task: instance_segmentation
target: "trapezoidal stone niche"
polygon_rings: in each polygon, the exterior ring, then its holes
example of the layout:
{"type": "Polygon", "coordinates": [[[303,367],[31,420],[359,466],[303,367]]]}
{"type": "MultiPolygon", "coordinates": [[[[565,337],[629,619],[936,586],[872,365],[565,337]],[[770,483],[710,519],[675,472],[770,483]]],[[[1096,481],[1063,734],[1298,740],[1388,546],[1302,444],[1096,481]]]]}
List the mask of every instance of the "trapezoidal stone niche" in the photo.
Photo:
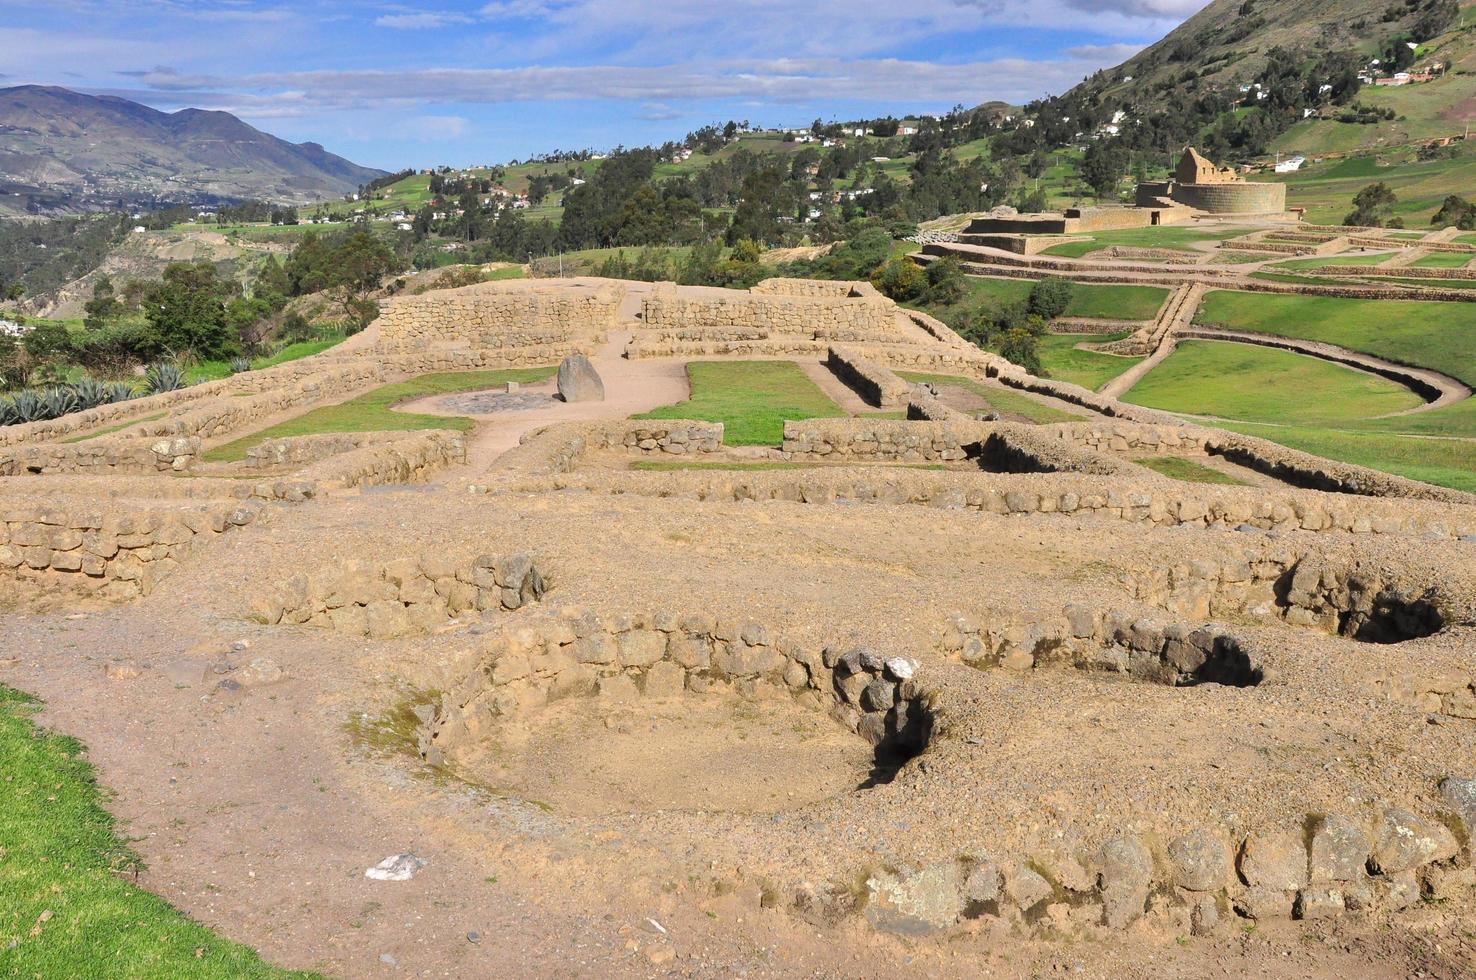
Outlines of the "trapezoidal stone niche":
{"type": "Polygon", "coordinates": [[[682,810],[757,813],[789,810],[884,783],[928,745],[936,722],[935,700],[914,675],[915,661],[858,647],[810,648],[773,635],[762,624],[718,622],[701,615],[635,614],[606,618],[576,612],[488,633],[470,671],[435,703],[421,706],[418,745],[422,759],[480,786],[491,786],[559,814],[577,817],[644,811],[682,810]]]}

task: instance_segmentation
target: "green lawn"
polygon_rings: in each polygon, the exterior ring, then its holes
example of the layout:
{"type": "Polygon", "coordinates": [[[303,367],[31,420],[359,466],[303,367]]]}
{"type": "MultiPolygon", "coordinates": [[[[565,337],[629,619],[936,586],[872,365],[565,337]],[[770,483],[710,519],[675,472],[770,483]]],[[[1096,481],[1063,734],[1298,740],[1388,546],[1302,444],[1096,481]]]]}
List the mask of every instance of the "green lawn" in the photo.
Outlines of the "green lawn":
{"type": "Polygon", "coordinates": [[[1082,343],[1102,343],[1123,338],[1128,334],[1119,332],[1111,334],[1048,334],[1040,339],[1039,354],[1042,365],[1049,377],[1096,390],[1138,362],[1141,358],[1116,355],[1077,349],[1076,345],[1082,343]]]}
{"type": "MultiPolygon", "coordinates": [[[[1476,443],[1460,439],[1420,438],[1356,429],[1314,428],[1235,422],[1218,424],[1223,428],[1267,439],[1289,447],[1327,458],[1364,466],[1433,484],[1476,493],[1476,443]]],[[[1425,418],[1424,414],[1404,419],[1425,418]]]]}
{"type": "Polygon", "coordinates": [[[425,397],[498,387],[509,381],[532,383],[548,378],[557,370],[556,366],[488,371],[430,374],[376,388],[340,404],[315,408],[295,418],[214,448],[204,454],[205,460],[226,462],[244,459],[248,450],[263,440],[335,432],[397,431],[441,428],[465,431],[473,427],[474,420],[464,417],[447,417],[391,411],[394,405],[425,397]]]}
{"type": "Polygon", "coordinates": [[[1269,263],[1268,268],[1292,269],[1304,269],[1328,266],[1367,266],[1377,265],[1392,258],[1395,253],[1374,253],[1370,254],[1351,254],[1307,257],[1269,263]]]}
{"type": "MultiPolygon", "coordinates": [[[[1069,316],[1132,320],[1151,320],[1168,296],[1168,290],[1164,287],[1108,284],[1079,284],[1074,284],[1070,301],[1065,315],[1069,316]]],[[[1003,303],[1025,302],[1034,284],[1032,280],[970,277],[969,284],[973,295],[988,295],[1003,303]]]]}
{"type": "Polygon", "coordinates": [[[1304,355],[1274,349],[1227,342],[1187,340],[1123,397],[1131,403],[1171,412],[1208,415],[1226,419],[1299,425],[1319,425],[1365,419],[1418,406],[1423,400],[1403,386],[1383,378],[1304,355]]]}
{"type": "Polygon", "coordinates": [[[1393,300],[1372,300],[1296,295],[1262,294],[1218,290],[1208,293],[1195,322],[1325,342],[1381,356],[1391,360],[1453,374],[1469,384],[1476,384],[1476,303],[1393,300]]]}
{"type": "Polygon", "coordinates": [[[0,787],[0,970],[10,977],[284,977],[293,975],[269,967],[250,948],[224,940],[154,895],[128,883],[127,871],[139,864],[119,835],[79,742],[35,727],[29,717],[37,708],[33,699],[0,685],[0,759],[4,766],[0,787]]]}
{"type": "Polygon", "coordinates": [[[793,361],[696,361],[688,364],[687,370],[692,392],[691,399],[633,417],[641,419],[692,419],[721,422],[725,425],[724,443],[730,445],[777,445],[783,441],[783,421],[848,416],[793,361]]]}
{"type": "Polygon", "coordinates": [[[1218,241],[1244,234],[1249,229],[1241,228],[1212,230],[1166,225],[1092,233],[1091,240],[1064,243],[1046,248],[1042,254],[1065,257],[1078,257],[1116,245],[1150,248],[1164,248],[1184,250],[1192,243],[1204,241],[1218,241]]]}
{"type": "Polygon", "coordinates": [[[1410,264],[1411,268],[1462,268],[1469,264],[1476,255],[1445,252],[1434,252],[1421,257],[1410,264]]]}
{"type": "MultiPolygon", "coordinates": [[[[631,468],[640,471],[663,472],[686,471],[736,471],[745,472],[824,468],[835,464],[818,462],[774,460],[770,461],[721,461],[687,462],[672,460],[641,460],[633,463],[631,468]]],[[[898,464],[892,468],[935,470],[945,470],[949,468],[942,464],[898,464]]]]}
{"type": "Polygon", "coordinates": [[[1135,460],[1136,463],[1170,478],[1186,482],[1220,485],[1230,485],[1243,486],[1249,484],[1238,478],[1185,458],[1170,456],[1154,456],[1135,460]]]}
{"type": "MultiPolygon", "coordinates": [[[[323,352],[342,342],[346,336],[333,337],[303,341],[287,345],[272,355],[251,359],[252,370],[259,370],[323,352]]],[[[187,368],[185,372],[187,380],[191,383],[225,378],[233,374],[228,361],[206,361],[187,368]]]]}
{"type": "Polygon", "coordinates": [[[1024,393],[1008,388],[985,385],[971,378],[960,376],[911,372],[898,372],[900,377],[911,382],[930,382],[940,386],[958,387],[974,392],[1002,414],[1018,415],[1036,424],[1046,424],[1081,420],[1082,416],[1056,408],[1024,393]]]}

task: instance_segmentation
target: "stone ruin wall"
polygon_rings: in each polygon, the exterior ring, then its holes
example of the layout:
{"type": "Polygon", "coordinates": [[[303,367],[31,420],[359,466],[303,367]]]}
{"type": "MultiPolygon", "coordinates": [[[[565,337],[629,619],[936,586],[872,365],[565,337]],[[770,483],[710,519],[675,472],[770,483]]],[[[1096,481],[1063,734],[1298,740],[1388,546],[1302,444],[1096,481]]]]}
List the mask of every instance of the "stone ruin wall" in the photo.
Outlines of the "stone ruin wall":
{"type": "Polygon", "coordinates": [[[887,368],[870,360],[858,351],[845,347],[831,346],[828,351],[826,363],[830,370],[869,403],[880,408],[894,408],[906,405],[912,386],[887,368]]]}
{"type": "Polygon", "coordinates": [[[152,473],[183,472],[192,468],[201,451],[200,439],[191,437],[167,439],[117,437],[101,438],[79,442],[24,445],[0,449],[0,476],[43,475],[91,473],[152,473]]]}
{"type": "Polygon", "coordinates": [[[252,504],[221,503],[169,510],[136,507],[102,499],[87,507],[14,506],[0,501],[0,581],[49,591],[61,587],[96,592],[109,599],[126,599],[150,593],[156,584],[179,566],[195,542],[253,522],[258,510],[252,504]]]}
{"type": "Polygon", "coordinates": [[[499,718],[565,698],[593,696],[627,699],[732,693],[746,700],[794,700],[828,716],[874,745],[890,740],[906,741],[914,751],[928,743],[934,722],[933,694],[915,676],[917,663],[904,657],[886,657],[865,647],[813,646],[775,635],[760,623],[720,620],[700,611],[684,614],[662,611],[606,617],[569,609],[560,614],[487,634],[474,667],[450,679],[440,700],[425,717],[420,742],[422,756],[433,765],[452,759],[499,718]]]}
{"type": "Polygon", "coordinates": [[[1170,188],[1170,196],[1175,202],[1194,209],[1216,214],[1255,213],[1278,213],[1286,210],[1286,185],[1278,183],[1263,183],[1241,182],[1214,184],[1187,184],[1176,182],[1170,188]]]}
{"type": "Polygon", "coordinates": [[[759,282],[748,291],[752,295],[773,295],[818,298],[882,298],[880,293],[867,281],[836,281],[773,277],[759,282]]]}
{"type": "Polygon", "coordinates": [[[867,296],[837,300],[832,297],[735,292],[730,296],[686,296],[659,289],[644,299],[643,318],[646,328],[654,330],[721,330],[728,328],[762,332],[754,336],[795,335],[807,337],[830,336],[841,339],[848,335],[867,334],[897,336],[894,303],[878,296],[867,296]]]}
{"type": "Polygon", "coordinates": [[[545,566],[541,558],[528,554],[457,556],[441,553],[377,563],[355,559],[296,574],[252,603],[251,618],[267,625],[306,625],[380,640],[433,632],[457,616],[496,610],[512,611],[542,600],[550,586],[545,566]]]}
{"type": "Polygon", "coordinates": [[[408,297],[397,297],[384,302],[378,321],[378,348],[387,351],[404,351],[447,346],[485,350],[562,344],[580,336],[601,337],[617,322],[618,308],[625,294],[624,286],[612,281],[591,288],[557,287],[500,283],[485,283],[408,297]]]}

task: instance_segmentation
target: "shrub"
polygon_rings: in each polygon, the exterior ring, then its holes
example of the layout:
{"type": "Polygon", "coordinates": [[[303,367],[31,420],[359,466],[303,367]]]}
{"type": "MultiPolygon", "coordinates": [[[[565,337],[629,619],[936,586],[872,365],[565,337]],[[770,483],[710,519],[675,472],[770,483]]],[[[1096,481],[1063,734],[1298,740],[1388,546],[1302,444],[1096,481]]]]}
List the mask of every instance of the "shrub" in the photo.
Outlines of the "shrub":
{"type": "Polygon", "coordinates": [[[887,297],[899,302],[915,299],[921,295],[927,283],[923,270],[910,260],[899,257],[886,262],[875,271],[871,278],[872,284],[887,297]]]}
{"type": "Polygon", "coordinates": [[[1056,319],[1064,314],[1070,303],[1073,285],[1070,281],[1056,277],[1041,279],[1031,289],[1027,302],[1027,312],[1048,320],[1056,319]]]}
{"type": "Polygon", "coordinates": [[[250,371],[252,366],[249,358],[243,357],[233,357],[229,363],[229,368],[233,374],[244,373],[250,371]]]}
{"type": "Polygon", "coordinates": [[[999,349],[1000,355],[1034,375],[1042,376],[1043,372],[1038,353],[1038,337],[1029,330],[1022,327],[1017,327],[1006,331],[1000,340],[999,349]]]}

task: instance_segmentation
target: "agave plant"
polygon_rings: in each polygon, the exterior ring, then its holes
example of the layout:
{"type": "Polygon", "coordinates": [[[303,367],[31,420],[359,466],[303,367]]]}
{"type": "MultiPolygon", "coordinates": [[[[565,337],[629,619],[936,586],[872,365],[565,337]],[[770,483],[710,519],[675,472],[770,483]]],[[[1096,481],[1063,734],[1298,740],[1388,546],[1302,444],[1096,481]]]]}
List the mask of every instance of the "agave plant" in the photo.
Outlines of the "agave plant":
{"type": "Polygon", "coordinates": [[[21,421],[15,407],[13,399],[8,398],[0,398],[0,426],[4,426],[16,424],[21,421]]]}
{"type": "Polygon", "coordinates": [[[83,410],[93,408],[108,401],[106,387],[100,382],[90,377],[83,377],[73,384],[72,388],[83,410]]]}
{"type": "Polygon", "coordinates": [[[41,398],[45,408],[45,418],[54,419],[78,411],[82,406],[80,401],[74,389],[68,386],[55,386],[43,391],[41,398]]]}
{"type": "Polygon", "coordinates": [[[44,413],[44,406],[41,399],[34,390],[26,389],[16,393],[12,400],[12,405],[18,422],[25,423],[43,420],[47,417],[44,413]]]}
{"type": "Polygon", "coordinates": [[[230,370],[234,374],[243,373],[251,370],[251,360],[246,357],[237,356],[232,358],[229,363],[230,370]]]}
{"type": "Polygon", "coordinates": [[[131,383],[123,382],[113,382],[105,386],[105,402],[111,404],[129,400],[136,396],[135,388],[131,383]]]}
{"type": "Polygon", "coordinates": [[[183,373],[177,364],[161,361],[149,366],[145,376],[145,386],[148,394],[156,394],[183,389],[186,385],[183,373]]]}

